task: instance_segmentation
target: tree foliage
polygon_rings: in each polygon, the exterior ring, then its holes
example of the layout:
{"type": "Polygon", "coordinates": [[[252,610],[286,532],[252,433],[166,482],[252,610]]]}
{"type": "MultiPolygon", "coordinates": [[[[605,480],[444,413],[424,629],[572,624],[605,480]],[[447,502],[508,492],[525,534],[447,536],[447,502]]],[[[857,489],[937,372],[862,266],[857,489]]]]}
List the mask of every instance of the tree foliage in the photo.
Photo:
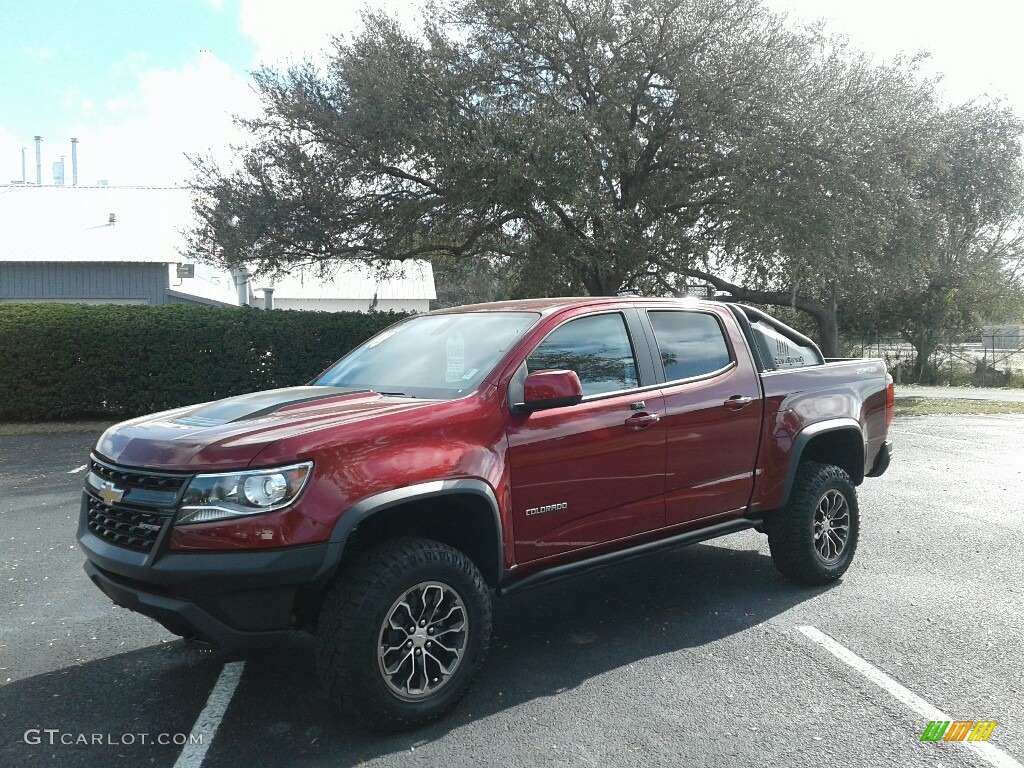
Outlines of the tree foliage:
{"type": "Polygon", "coordinates": [[[423,256],[487,289],[483,297],[577,293],[610,294],[625,288],[673,293],[694,277],[747,301],[788,305],[812,315],[827,353],[836,354],[840,322],[893,299],[893,291],[920,289],[921,267],[943,242],[952,252],[967,241],[980,244],[1002,230],[1004,250],[1020,220],[1011,170],[1019,175],[1019,122],[991,104],[944,110],[932,83],[918,76],[915,60],[878,64],[817,29],[792,26],[754,0],[455,0],[428,9],[422,29],[407,30],[383,14],[370,14],[356,38],[337,41],[323,69],[308,62],[284,71],[262,70],[255,74],[265,113],[244,123],[254,137],[234,170],[195,160],[200,226],[190,237],[189,251],[226,264],[253,263],[264,273],[355,258],[377,263],[423,256]],[[942,165],[983,125],[993,134],[971,146],[989,175],[974,181],[1002,191],[991,195],[942,165]],[[939,235],[930,229],[948,205],[975,212],[948,214],[973,234],[939,235]]]}
{"type": "Polygon", "coordinates": [[[966,104],[943,111],[934,118],[913,177],[915,212],[898,234],[889,256],[894,269],[895,285],[880,305],[878,326],[902,334],[917,350],[914,372],[917,381],[926,378],[929,359],[940,343],[960,340],[964,335],[976,334],[983,324],[1019,319],[1024,311],[1024,277],[1017,268],[1024,250],[1024,178],[1020,172],[1021,126],[1019,119],[996,103],[966,104]]]}

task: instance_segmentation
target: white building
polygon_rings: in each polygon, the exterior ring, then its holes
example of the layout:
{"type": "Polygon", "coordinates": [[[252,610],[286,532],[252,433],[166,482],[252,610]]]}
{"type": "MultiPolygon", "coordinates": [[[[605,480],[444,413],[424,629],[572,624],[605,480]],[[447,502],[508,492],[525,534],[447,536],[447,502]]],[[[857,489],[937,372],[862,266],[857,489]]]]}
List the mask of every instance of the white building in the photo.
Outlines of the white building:
{"type": "MultiPolygon", "coordinates": [[[[180,303],[238,307],[242,300],[263,307],[251,289],[228,271],[200,263],[193,263],[193,277],[179,277],[179,267],[184,261],[185,232],[193,226],[192,190],[185,188],[42,186],[20,185],[0,186],[0,302],[42,302],[152,304],[180,303]]],[[[376,310],[428,311],[430,300],[435,298],[433,275],[428,262],[418,262],[384,278],[360,264],[338,268],[334,278],[323,282],[301,272],[278,282],[274,305],[279,308],[330,311],[368,311],[377,297],[376,310]]]]}

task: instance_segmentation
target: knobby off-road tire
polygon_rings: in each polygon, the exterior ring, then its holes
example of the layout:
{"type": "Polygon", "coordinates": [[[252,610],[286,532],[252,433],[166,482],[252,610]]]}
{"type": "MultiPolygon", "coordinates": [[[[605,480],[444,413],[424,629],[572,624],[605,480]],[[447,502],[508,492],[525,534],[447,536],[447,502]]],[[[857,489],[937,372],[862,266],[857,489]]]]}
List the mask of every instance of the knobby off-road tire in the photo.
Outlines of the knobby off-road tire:
{"type": "Polygon", "coordinates": [[[452,547],[432,540],[406,538],[388,541],[357,556],[327,593],[316,631],[317,670],[329,696],[340,704],[346,714],[373,730],[391,732],[411,728],[441,717],[453,708],[466,693],[487,652],[491,631],[491,594],[476,566],[466,555],[452,547]]]}
{"type": "Polygon", "coordinates": [[[840,578],[849,566],[854,556],[859,536],[859,511],[856,490],[847,473],[839,467],[804,461],[798,468],[789,501],[785,507],[771,514],[768,529],[769,546],[774,563],[781,573],[792,580],[806,585],[823,585],[840,578]]]}

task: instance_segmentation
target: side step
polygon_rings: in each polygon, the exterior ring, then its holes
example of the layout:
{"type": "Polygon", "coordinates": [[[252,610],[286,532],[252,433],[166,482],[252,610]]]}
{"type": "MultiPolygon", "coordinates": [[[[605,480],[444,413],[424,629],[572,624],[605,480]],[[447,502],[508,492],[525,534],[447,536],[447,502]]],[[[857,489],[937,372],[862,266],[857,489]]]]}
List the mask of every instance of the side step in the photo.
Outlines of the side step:
{"type": "Polygon", "coordinates": [[[551,582],[652,553],[698,543],[740,531],[762,526],[763,520],[748,518],[739,518],[703,528],[678,534],[668,538],[644,543],[625,549],[603,554],[577,562],[563,564],[532,573],[521,578],[501,585],[496,590],[496,594],[503,597],[551,582]]]}

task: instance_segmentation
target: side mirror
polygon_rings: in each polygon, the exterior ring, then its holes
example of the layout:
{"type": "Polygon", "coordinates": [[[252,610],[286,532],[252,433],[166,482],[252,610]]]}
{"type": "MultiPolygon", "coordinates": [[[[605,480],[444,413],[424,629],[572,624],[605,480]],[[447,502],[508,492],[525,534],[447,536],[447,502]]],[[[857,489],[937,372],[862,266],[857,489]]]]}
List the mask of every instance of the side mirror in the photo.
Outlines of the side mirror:
{"type": "Polygon", "coordinates": [[[581,383],[576,372],[568,370],[542,370],[527,375],[524,385],[524,396],[523,411],[533,411],[575,405],[581,402],[583,396],[581,383]]]}

